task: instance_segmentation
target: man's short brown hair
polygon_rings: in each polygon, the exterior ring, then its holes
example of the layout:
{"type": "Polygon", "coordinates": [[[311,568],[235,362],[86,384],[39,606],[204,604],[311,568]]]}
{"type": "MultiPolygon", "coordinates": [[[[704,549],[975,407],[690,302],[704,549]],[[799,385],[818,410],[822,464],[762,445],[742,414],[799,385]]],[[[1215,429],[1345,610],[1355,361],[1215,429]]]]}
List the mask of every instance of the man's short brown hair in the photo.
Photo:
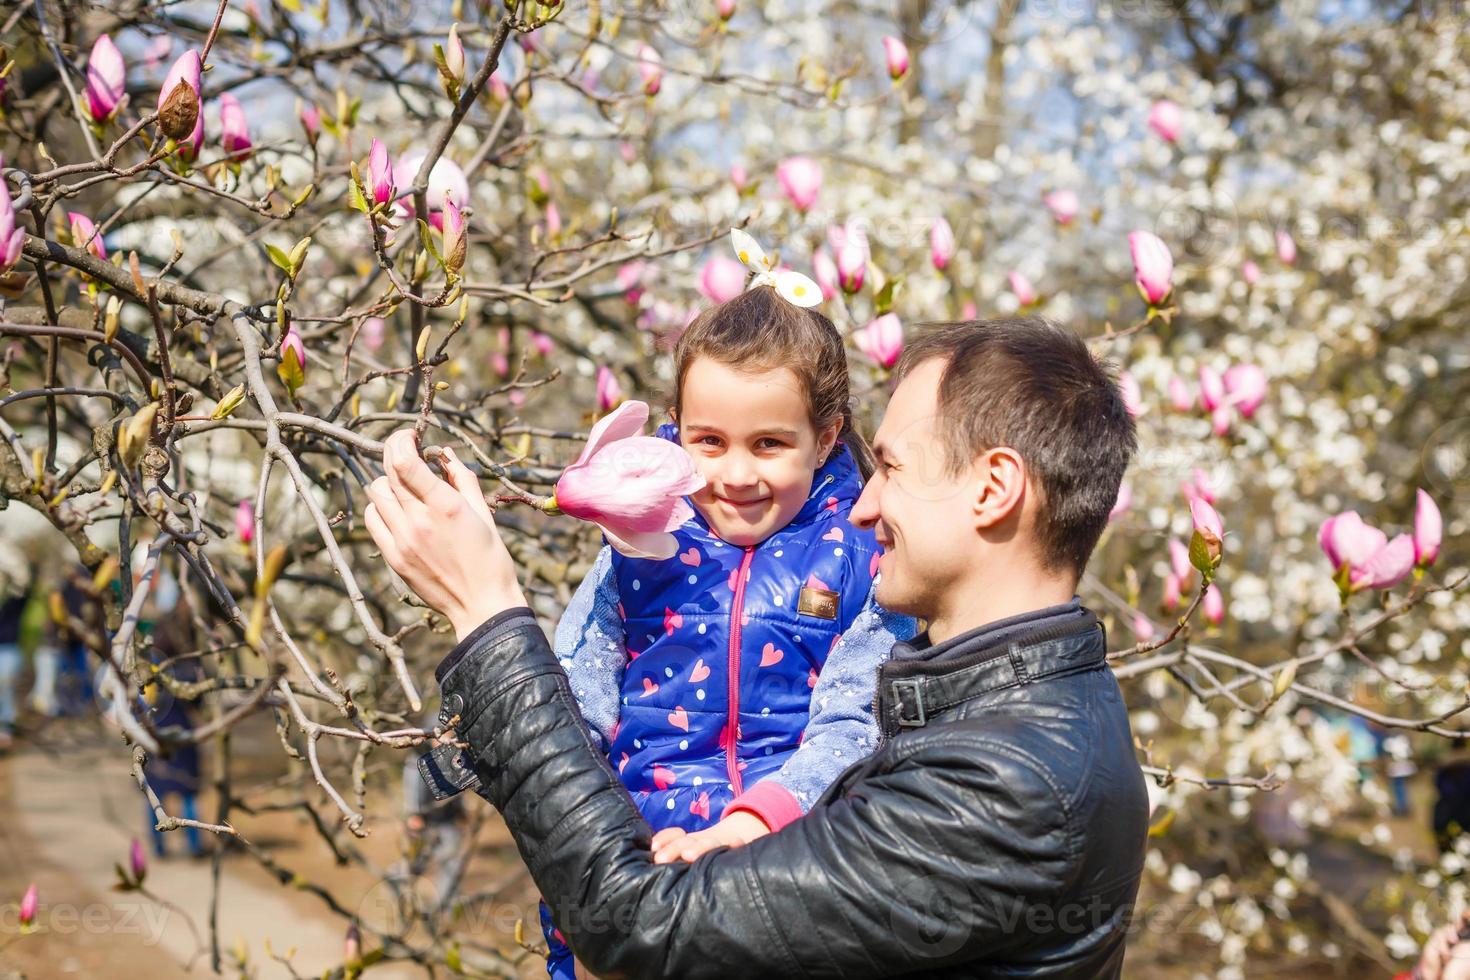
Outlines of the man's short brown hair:
{"type": "Polygon", "coordinates": [[[937,395],[936,430],[950,477],[957,476],[981,453],[1003,445],[1015,450],[1024,460],[1033,488],[1038,490],[1037,535],[1043,565],[1051,569],[1070,569],[1080,575],[1107,523],[1125,471],[1136,448],[1135,426],[1111,372],[1074,332],[1039,317],[928,324],[906,344],[895,374],[899,381],[921,362],[938,357],[946,362],[937,395]]]}

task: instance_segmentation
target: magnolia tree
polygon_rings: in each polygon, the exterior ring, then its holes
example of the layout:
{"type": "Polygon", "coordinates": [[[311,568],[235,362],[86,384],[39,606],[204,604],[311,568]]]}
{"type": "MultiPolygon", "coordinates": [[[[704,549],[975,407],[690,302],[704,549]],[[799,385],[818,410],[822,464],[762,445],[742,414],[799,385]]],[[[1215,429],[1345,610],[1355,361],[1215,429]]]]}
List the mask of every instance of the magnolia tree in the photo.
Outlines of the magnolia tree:
{"type": "MultiPolygon", "coordinates": [[[[1341,735],[1347,718],[1410,735],[1423,754],[1459,735],[1470,699],[1461,658],[1470,626],[1464,553],[1456,543],[1470,489],[1470,421],[1463,417],[1470,173],[1470,74],[1464,14],[1451,5],[1365,7],[1230,0],[1117,5],[904,3],[891,12],[822,3],[410,4],[396,0],[249,0],[211,4],[22,5],[0,22],[4,391],[0,396],[0,501],[39,513],[75,547],[81,603],[51,602],[52,617],[105,665],[104,701],[163,830],[188,825],[151,794],[146,763],[190,743],[210,744],[218,809],[199,825],[230,838],[245,799],[227,733],[256,715],[272,715],[299,804],[334,853],[352,852],[372,794],[395,791],[381,775],[442,730],[422,713],[451,631],[386,569],[363,529],[363,485],[380,473],[381,438],[404,425],[475,464],[538,611],[554,622],[601,543],[589,520],[626,539],[667,530],[695,479],[675,458],[659,486],[611,496],[599,444],[634,434],[641,408],[587,431],[627,398],[665,407],[671,345],[697,309],[747,289],[748,269],[728,243],[736,227],[767,251],[770,274],[805,273],[849,343],[862,428],[873,430],[906,332],[922,321],[1036,312],[1070,324],[1115,364],[1142,443],[1081,593],[1105,618],[1156,806],[1133,962],[1213,962],[1228,976],[1252,958],[1393,966],[1466,901],[1457,844],[1436,863],[1408,849],[1379,772],[1361,770],[1341,735]],[[1380,887],[1346,903],[1313,867],[1319,843],[1347,837],[1380,887]],[[139,623],[161,617],[160,581],[178,582],[184,645],[164,652],[195,672],[167,670],[139,623]],[[158,696],[196,699],[205,719],[191,732],[155,723],[158,696]]],[[[290,875],[266,846],[245,853],[317,896],[348,932],[343,973],[386,958],[492,973],[513,969],[516,940],[474,934],[460,914],[494,895],[461,894],[392,927],[354,922],[352,898],[290,875]]],[[[143,888],[140,854],[123,883],[143,888]]],[[[231,957],[209,936],[216,969],[231,957]]]]}

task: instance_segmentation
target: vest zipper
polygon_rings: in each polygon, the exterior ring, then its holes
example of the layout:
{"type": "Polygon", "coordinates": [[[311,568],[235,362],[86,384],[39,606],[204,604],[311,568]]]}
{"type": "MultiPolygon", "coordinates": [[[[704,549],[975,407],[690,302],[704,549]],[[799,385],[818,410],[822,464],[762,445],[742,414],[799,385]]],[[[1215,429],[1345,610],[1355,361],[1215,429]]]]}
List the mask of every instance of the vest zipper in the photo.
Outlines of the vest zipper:
{"type": "Polygon", "coordinates": [[[738,796],[744,790],[738,766],[737,751],[740,677],[740,641],[744,594],[748,570],[753,558],[755,546],[745,547],[744,554],[736,573],[735,590],[732,606],[727,673],[728,704],[727,739],[725,749],[727,770],[733,795],[738,796]]]}

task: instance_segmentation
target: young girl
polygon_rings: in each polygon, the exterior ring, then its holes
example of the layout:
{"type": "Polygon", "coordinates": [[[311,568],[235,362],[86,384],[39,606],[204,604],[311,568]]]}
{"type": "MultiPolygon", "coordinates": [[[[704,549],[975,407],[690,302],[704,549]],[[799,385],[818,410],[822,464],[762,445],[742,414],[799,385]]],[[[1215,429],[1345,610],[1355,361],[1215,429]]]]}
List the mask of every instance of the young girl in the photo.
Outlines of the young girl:
{"type": "MultiPolygon", "coordinates": [[[[854,527],[847,518],[871,469],[866,445],[852,427],[846,357],[838,331],[824,315],[792,304],[769,285],[759,286],[696,317],[676,346],[672,419],[655,434],[685,446],[707,486],[689,498],[697,514],[674,532],[679,552],[668,560],[632,559],[604,546],[556,629],[555,647],[585,719],[652,828],[691,830],[670,852],[686,859],[715,846],[744,844],[801,816],[840,773],[875,747],[877,729],[871,713],[877,669],[897,639],[913,638],[914,620],[882,611],[871,599],[880,550],[871,532],[854,527]]],[[[543,904],[551,977],[572,978],[573,960],[543,904]]]]}

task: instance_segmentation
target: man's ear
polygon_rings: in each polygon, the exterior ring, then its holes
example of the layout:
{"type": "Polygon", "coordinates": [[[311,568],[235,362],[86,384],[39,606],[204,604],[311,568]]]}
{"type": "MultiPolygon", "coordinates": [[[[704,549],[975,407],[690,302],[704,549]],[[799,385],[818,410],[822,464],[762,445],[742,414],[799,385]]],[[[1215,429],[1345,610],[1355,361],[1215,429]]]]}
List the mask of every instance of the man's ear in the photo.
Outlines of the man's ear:
{"type": "Polygon", "coordinates": [[[1001,446],[977,455],[973,464],[976,479],[973,509],[977,527],[981,529],[994,527],[1004,522],[1014,514],[1018,516],[1027,491],[1027,474],[1023,459],[1013,448],[1001,446]]]}

